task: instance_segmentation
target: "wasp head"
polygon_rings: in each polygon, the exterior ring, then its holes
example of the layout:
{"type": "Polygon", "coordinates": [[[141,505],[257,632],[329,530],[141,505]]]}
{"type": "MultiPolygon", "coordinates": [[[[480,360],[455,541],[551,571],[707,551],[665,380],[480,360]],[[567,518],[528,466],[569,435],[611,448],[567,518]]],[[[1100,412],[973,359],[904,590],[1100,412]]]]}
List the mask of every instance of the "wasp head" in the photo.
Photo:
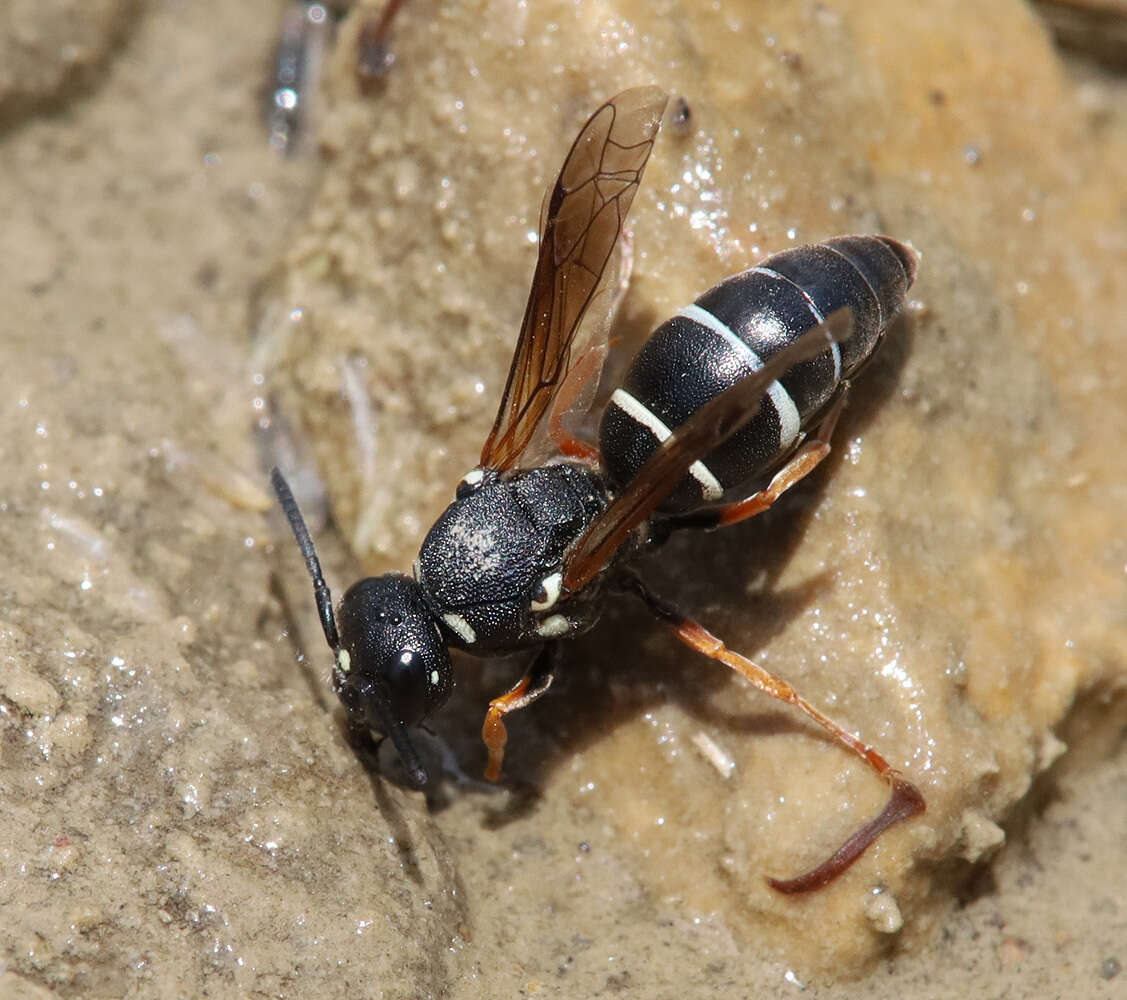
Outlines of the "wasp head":
{"type": "Polygon", "coordinates": [[[337,611],[339,635],[334,672],[334,687],[349,713],[366,728],[390,736],[414,783],[426,783],[426,774],[407,735],[407,727],[416,724],[445,702],[453,689],[453,673],[447,645],[424,598],[420,585],[401,573],[361,579],[346,592],[337,611]]]}
{"type": "Polygon", "coordinates": [[[284,476],[276,467],[271,474],[272,484],[304,558],[313,586],[315,599],[325,638],[335,655],[333,678],[336,692],[354,720],[367,729],[389,736],[415,785],[426,785],[427,776],[406,729],[445,703],[453,688],[453,674],[448,649],[418,583],[400,573],[368,578],[355,583],[344,595],[338,615],[334,615],[331,597],[308,528],[284,476]]]}

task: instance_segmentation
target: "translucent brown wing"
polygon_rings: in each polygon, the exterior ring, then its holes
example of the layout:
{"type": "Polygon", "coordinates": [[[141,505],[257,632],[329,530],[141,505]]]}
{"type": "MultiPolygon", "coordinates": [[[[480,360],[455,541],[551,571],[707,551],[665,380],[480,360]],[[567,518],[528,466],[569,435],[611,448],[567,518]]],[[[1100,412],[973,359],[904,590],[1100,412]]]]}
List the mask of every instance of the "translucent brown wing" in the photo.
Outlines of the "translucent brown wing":
{"type": "Polygon", "coordinates": [[[654,452],[624,489],[589,527],[565,561],[563,587],[573,593],[594,579],[633,530],[654,512],[688,472],[693,463],[721,444],[754,416],[769,385],[796,364],[825,350],[828,344],[845,340],[852,329],[852,313],[844,307],[766,361],[763,367],[706,403],[677,428],[654,452]]]}
{"type": "Polygon", "coordinates": [[[624,91],[599,108],[583,127],[566,158],[550,196],[540,239],[540,251],[518,342],[496,419],[480,457],[482,467],[503,469],[515,467],[549,408],[571,362],[571,346],[585,311],[595,292],[616,244],[654,142],[668,96],[654,86],[624,91]]]}

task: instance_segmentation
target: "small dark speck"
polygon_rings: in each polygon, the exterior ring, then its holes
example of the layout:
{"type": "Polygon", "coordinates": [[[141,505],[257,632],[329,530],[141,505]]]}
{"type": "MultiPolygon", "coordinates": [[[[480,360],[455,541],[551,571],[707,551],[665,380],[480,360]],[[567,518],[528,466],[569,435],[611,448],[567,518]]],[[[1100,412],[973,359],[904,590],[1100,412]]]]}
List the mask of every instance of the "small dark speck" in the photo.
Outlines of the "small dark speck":
{"type": "Polygon", "coordinates": [[[613,974],[607,977],[605,985],[610,992],[617,993],[624,991],[628,987],[629,974],[628,970],[618,974],[613,974]]]}
{"type": "Polygon", "coordinates": [[[1115,957],[1108,957],[1101,962],[1100,975],[1103,980],[1110,980],[1118,976],[1122,969],[1121,963],[1115,957]]]}
{"type": "Polygon", "coordinates": [[[581,852],[585,853],[589,853],[591,849],[591,845],[585,841],[579,843],[578,848],[581,852]]]}
{"type": "Polygon", "coordinates": [[[928,100],[933,106],[940,107],[945,105],[947,100],[946,94],[941,90],[937,89],[933,89],[928,92],[928,100]]]}
{"type": "Polygon", "coordinates": [[[395,61],[395,55],[388,47],[385,39],[368,40],[363,32],[360,37],[357,61],[357,74],[363,82],[370,83],[386,76],[390,71],[395,61]]]}
{"type": "Polygon", "coordinates": [[[801,72],[804,65],[803,58],[800,53],[790,50],[783,50],[780,54],[780,58],[784,66],[796,72],[801,72]]]}
{"type": "Polygon", "coordinates": [[[674,100],[670,113],[670,128],[678,135],[684,136],[688,134],[691,126],[692,113],[691,108],[684,96],[679,96],[674,100]]]}
{"type": "Polygon", "coordinates": [[[213,261],[206,261],[197,268],[195,279],[200,288],[209,291],[215,288],[219,275],[219,268],[217,263],[213,261]]]}

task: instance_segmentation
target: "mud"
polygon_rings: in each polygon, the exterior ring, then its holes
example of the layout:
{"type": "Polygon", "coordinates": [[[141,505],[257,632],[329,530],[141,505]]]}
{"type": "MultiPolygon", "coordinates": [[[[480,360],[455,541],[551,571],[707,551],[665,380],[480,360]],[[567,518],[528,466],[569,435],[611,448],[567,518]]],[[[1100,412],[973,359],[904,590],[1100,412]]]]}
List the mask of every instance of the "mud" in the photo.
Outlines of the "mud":
{"type": "Polygon", "coordinates": [[[317,156],[284,160],[269,150],[259,109],[279,12],[275,4],[126,6],[134,20],[93,33],[89,75],[43,65],[40,88],[0,133],[2,351],[0,370],[0,717],[4,722],[0,833],[1,993],[38,996],[282,996],[717,995],[949,996],[958,992],[1112,996],[1122,987],[1125,805],[1125,373],[1124,117],[1098,73],[1077,88],[1028,8],[949,3],[916,11],[891,3],[649,9],[641,5],[407,5],[394,25],[395,67],[376,89],[356,82],[354,38],[371,5],[352,12],[324,77],[317,156]],[[505,787],[481,784],[480,712],[520,666],[459,661],[459,690],[425,742],[445,776],[425,797],[398,786],[391,760],[352,752],[327,685],[328,664],[299,559],[267,496],[263,453],[297,446],[307,495],[323,480],[334,523],[314,526],[336,591],[365,569],[405,568],[459,476],[474,464],[502,386],[530,275],[542,193],[581,121],[606,95],[650,81],[689,101],[690,128],[661,136],[633,211],[634,274],[615,329],[624,347],[717,279],[783,247],[848,231],[888,231],[924,252],[913,306],[857,386],[827,467],[769,515],[716,535],[676,538],[646,570],[656,587],[871,742],[924,789],[928,814],[894,829],[835,886],[800,901],[777,896],[762,881],[814,863],[883,803],[884,787],[810,727],[683,649],[626,602],[568,652],[567,683],[514,722],[505,787]]]}

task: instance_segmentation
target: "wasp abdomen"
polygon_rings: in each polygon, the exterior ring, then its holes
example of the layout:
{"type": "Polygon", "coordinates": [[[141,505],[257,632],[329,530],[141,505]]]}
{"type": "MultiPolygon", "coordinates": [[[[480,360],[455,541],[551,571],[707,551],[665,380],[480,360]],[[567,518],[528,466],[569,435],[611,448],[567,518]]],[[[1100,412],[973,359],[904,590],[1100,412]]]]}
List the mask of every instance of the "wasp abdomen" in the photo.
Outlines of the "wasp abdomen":
{"type": "Polygon", "coordinates": [[[600,423],[600,449],[612,483],[619,488],[631,480],[660,442],[702,406],[841,307],[851,310],[854,329],[846,340],[795,366],[770,386],[755,416],[737,433],[693,465],[689,474],[659,508],[664,513],[682,513],[719,500],[727,492],[771,471],[797,446],[806,431],[833,400],[842,384],[871,356],[890,321],[902,307],[915,274],[918,256],[912,248],[884,236],[847,236],[782,252],[716,285],[661,326],[649,338],[635,358],[621,386],[614,393],[600,423]]]}

